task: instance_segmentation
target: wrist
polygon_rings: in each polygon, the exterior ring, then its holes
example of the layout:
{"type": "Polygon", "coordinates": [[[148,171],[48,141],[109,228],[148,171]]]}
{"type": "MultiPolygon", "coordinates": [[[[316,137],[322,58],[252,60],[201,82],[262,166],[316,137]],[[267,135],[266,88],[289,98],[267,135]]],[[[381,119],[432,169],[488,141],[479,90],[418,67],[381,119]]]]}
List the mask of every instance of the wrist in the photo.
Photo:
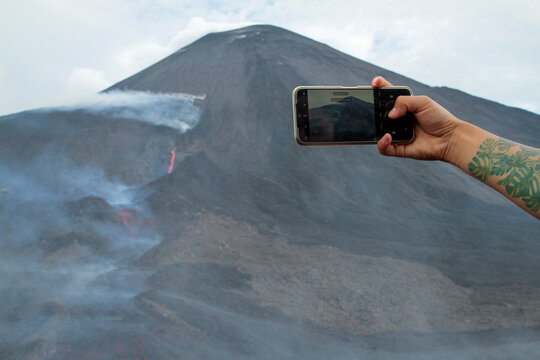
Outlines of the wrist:
{"type": "Polygon", "coordinates": [[[448,141],[447,149],[442,160],[458,167],[463,170],[467,171],[468,164],[476,154],[482,142],[491,135],[490,133],[472,124],[461,120],[457,120],[457,124],[453,131],[448,141]]]}

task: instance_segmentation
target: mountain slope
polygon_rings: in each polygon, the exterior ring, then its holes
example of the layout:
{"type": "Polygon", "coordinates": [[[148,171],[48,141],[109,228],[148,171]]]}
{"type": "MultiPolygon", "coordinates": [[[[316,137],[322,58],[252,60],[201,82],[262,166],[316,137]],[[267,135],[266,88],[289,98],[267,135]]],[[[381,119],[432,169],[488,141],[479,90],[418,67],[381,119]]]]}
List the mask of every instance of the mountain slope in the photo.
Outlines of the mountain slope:
{"type": "MultiPolygon", "coordinates": [[[[539,230],[538,224],[491,190],[444,164],[382,158],[377,155],[374,147],[301,148],[292,139],[292,120],[291,91],[296,85],[368,84],[373,76],[382,74],[395,84],[411,86],[415,93],[431,95],[461,117],[505,136],[535,146],[540,145],[532,134],[540,132],[538,116],[521,110],[509,108],[450,89],[432,88],[349,56],[323,45],[282,29],[268,26],[254,26],[229,32],[208,35],[138,74],[115,85],[112,89],[124,89],[185,92],[206,95],[202,119],[198,126],[181,139],[188,149],[195,142],[198,149],[193,159],[177,169],[171,181],[160,190],[168,194],[180,193],[189,198],[194,193],[193,203],[199,203],[201,192],[225,214],[252,221],[293,241],[304,243],[327,243],[352,252],[374,255],[388,255],[431,264],[461,284],[488,284],[513,282],[525,275],[526,281],[537,282],[537,258],[530,251],[539,230]],[[205,168],[212,169],[204,185],[194,183],[186,186],[195,167],[205,179],[205,168]],[[508,246],[525,249],[518,259],[508,259],[504,249],[508,246]]],[[[159,213],[161,202],[153,209],[159,213]]]]}
{"type": "Polygon", "coordinates": [[[90,108],[34,110],[0,118],[0,226],[3,230],[0,288],[9,295],[0,299],[0,355],[9,358],[159,358],[163,359],[388,358],[523,358],[538,352],[540,341],[540,247],[538,222],[490,189],[447,164],[381,157],[374,146],[300,147],[293,140],[291,92],[298,85],[366,85],[376,75],[383,75],[396,85],[409,85],[415,93],[430,95],[460,117],[509,138],[539,147],[540,116],[445,88],[433,88],[352,57],[320,43],[274,26],[259,25],[206,36],[105,91],[103,96],[151,97],[164,98],[157,93],[183,93],[165,96],[170,107],[155,101],[103,110],[90,108]],[[171,115],[180,128],[155,120],[171,115]]]}

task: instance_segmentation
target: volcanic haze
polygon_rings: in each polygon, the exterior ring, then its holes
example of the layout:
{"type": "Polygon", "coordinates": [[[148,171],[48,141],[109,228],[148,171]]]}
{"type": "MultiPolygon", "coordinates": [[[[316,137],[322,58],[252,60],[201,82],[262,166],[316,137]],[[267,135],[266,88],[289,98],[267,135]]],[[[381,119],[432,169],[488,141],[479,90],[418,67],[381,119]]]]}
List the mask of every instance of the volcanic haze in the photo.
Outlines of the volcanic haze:
{"type": "Polygon", "coordinates": [[[84,106],[71,109],[39,109],[0,117],[0,225],[2,229],[0,287],[4,295],[0,301],[0,357],[21,359],[108,358],[177,359],[376,358],[380,359],[529,358],[540,351],[540,223],[501,196],[448,164],[381,157],[374,146],[299,147],[293,139],[291,92],[298,85],[364,85],[380,74],[396,85],[409,85],[415,94],[427,94],[462,119],[510,139],[540,148],[540,116],[520,109],[511,108],[449,88],[433,88],[342,53],[323,44],[274,26],[259,25],[206,36],[103,92],[104,96],[119,94],[167,94],[167,105],[151,102],[130,112],[129,104],[103,112],[84,106]],[[132,121],[136,116],[149,116],[153,110],[185,123],[185,133],[162,122],[132,121]],[[169,104],[177,100],[169,94],[180,94],[182,112],[169,104]]]}

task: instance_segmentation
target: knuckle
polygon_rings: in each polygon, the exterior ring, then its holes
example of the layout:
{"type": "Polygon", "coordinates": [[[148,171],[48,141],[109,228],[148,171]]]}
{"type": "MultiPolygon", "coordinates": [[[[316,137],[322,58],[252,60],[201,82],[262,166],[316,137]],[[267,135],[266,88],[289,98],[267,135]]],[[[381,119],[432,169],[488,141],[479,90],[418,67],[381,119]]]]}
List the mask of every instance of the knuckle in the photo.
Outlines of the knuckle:
{"type": "Polygon", "coordinates": [[[422,103],[430,103],[434,101],[429,97],[425,95],[421,95],[420,97],[419,95],[419,99],[420,99],[422,103]]]}
{"type": "Polygon", "coordinates": [[[395,107],[400,107],[404,106],[405,97],[403,96],[398,96],[395,102],[395,107]]]}

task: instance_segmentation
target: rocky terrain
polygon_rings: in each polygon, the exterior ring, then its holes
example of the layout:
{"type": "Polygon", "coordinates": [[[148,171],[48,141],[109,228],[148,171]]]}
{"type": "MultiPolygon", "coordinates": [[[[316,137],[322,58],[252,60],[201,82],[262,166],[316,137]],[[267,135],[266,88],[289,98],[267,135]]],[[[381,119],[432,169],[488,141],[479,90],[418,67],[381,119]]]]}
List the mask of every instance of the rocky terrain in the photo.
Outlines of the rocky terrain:
{"type": "Polygon", "coordinates": [[[382,158],[373,146],[303,148],[293,140],[291,90],[298,85],[368,85],[373,75],[383,75],[395,84],[410,86],[415,93],[433,97],[461,118],[525,144],[539,147],[540,116],[446,88],[433,88],[352,57],[289,31],[271,26],[256,26],[208,35],[100,94],[105,104],[83,104],[69,108],[39,109],[0,117],[0,289],[0,359],[240,359],[370,358],[385,359],[530,359],[540,351],[540,223],[496,193],[447,164],[382,158]]]}

